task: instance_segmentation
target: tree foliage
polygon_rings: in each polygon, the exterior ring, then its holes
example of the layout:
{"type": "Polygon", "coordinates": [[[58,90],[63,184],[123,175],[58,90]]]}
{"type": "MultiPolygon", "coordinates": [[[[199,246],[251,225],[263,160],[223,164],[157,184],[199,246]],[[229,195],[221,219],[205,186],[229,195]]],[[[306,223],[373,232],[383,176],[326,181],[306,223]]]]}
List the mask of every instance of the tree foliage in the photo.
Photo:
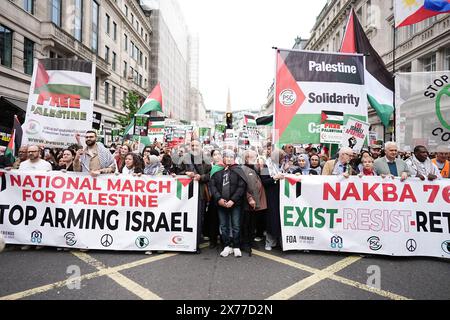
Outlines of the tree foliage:
{"type": "Polygon", "coordinates": [[[134,116],[139,109],[139,103],[140,97],[137,93],[133,91],[129,91],[126,96],[126,99],[122,100],[122,106],[125,113],[125,115],[115,115],[116,119],[119,123],[123,130],[124,129],[128,126],[134,117],[134,116]]]}

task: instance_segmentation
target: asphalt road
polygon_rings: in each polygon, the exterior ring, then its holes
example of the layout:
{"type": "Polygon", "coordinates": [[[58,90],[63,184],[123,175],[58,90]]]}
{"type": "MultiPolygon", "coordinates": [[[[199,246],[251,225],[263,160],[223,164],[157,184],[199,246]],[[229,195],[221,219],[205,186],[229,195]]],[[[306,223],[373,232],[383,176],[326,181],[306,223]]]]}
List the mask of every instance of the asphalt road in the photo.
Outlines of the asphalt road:
{"type": "Polygon", "coordinates": [[[230,257],[220,258],[218,249],[204,248],[200,254],[169,252],[146,255],[139,253],[103,251],[58,251],[54,248],[24,251],[9,246],[0,256],[0,300],[132,300],[136,299],[191,300],[331,300],[368,300],[437,299],[450,300],[450,260],[430,258],[404,257],[392,257],[321,252],[283,252],[279,250],[265,251],[260,242],[250,258],[245,252],[241,258],[230,257]]]}

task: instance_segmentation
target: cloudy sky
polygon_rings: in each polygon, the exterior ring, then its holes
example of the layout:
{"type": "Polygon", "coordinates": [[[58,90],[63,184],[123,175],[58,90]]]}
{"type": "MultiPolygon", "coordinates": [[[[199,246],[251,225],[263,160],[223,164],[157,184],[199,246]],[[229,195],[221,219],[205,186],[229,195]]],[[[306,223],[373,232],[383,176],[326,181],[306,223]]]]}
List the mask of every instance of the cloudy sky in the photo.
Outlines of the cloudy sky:
{"type": "Polygon", "coordinates": [[[200,40],[200,89],[203,95],[207,109],[225,110],[227,102],[227,92],[230,87],[232,109],[236,110],[245,108],[258,109],[266,102],[268,90],[274,78],[275,72],[275,52],[271,47],[286,48],[292,48],[296,37],[308,38],[317,17],[327,0],[316,0],[312,1],[302,0],[178,0],[188,25],[191,33],[198,33],[200,40]]]}

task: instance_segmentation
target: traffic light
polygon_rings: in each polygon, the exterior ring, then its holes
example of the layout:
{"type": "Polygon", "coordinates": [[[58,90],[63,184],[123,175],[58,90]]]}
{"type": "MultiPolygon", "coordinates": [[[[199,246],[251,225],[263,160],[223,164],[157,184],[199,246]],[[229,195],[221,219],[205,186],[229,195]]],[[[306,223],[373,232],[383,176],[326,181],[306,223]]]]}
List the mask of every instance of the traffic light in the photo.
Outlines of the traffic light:
{"type": "Polygon", "coordinates": [[[233,121],[232,114],[231,112],[227,112],[226,115],[226,121],[227,129],[232,129],[233,127],[233,121]]]}

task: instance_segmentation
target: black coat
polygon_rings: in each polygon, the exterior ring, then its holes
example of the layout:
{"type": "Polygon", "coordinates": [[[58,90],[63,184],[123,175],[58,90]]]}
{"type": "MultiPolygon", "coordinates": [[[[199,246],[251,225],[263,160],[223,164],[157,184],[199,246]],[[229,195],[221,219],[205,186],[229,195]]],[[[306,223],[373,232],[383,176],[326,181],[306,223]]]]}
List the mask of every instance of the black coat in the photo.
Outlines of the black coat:
{"type": "Polygon", "coordinates": [[[199,187],[200,189],[200,200],[206,200],[206,186],[210,180],[211,164],[206,163],[201,157],[196,158],[191,154],[186,154],[181,163],[177,165],[177,169],[176,174],[179,175],[184,175],[188,172],[193,172],[200,175],[199,187]]]}
{"type": "Polygon", "coordinates": [[[266,227],[266,231],[274,237],[280,238],[281,236],[280,207],[280,181],[276,181],[268,175],[264,174],[260,176],[260,177],[266,193],[267,201],[266,227]]]}
{"type": "MultiPolygon", "coordinates": [[[[236,166],[234,166],[226,170],[229,171],[230,189],[230,195],[229,199],[223,198],[226,200],[231,200],[234,202],[234,206],[242,205],[244,200],[246,201],[246,183],[237,170],[242,170],[236,166]]],[[[217,202],[224,197],[222,195],[223,179],[224,173],[226,172],[224,169],[215,173],[211,178],[209,185],[212,196],[216,204],[217,202]]]]}
{"type": "Polygon", "coordinates": [[[0,169],[6,168],[8,167],[12,167],[13,164],[11,162],[9,158],[4,155],[1,155],[0,158],[0,169]]]}

